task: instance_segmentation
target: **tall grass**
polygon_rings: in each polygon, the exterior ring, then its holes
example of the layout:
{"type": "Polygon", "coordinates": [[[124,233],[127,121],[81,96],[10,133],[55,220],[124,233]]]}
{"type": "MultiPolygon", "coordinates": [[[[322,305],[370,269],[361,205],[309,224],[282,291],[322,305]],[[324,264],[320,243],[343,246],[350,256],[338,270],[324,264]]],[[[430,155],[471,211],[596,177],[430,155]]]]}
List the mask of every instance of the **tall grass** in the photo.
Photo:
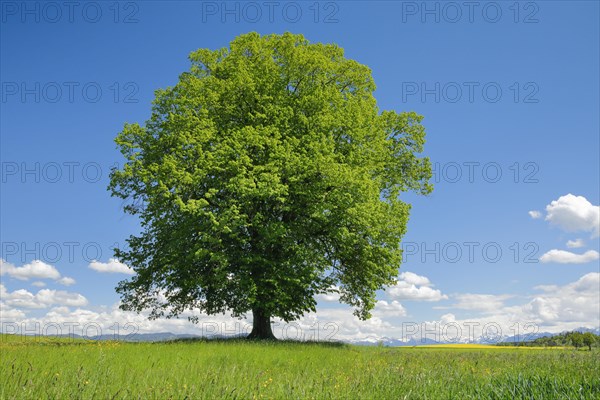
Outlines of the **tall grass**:
{"type": "Polygon", "coordinates": [[[0,396],[4,399],[64,399],[68,398],[133,399],[187,399],[210,398],[241,399],[253,398],[378,399],[550,399],[554,398],[583,399],[600,399],[600,369],[598,352],[563,350],[522,350],[517,348],[495,349],[356,347],[350,345],[283,342],[259,343],[240,340],[218,341],[183,341],[164,343],[86,342],[61,339],[25,340],[3,336],[0,342],[0,396]]]}

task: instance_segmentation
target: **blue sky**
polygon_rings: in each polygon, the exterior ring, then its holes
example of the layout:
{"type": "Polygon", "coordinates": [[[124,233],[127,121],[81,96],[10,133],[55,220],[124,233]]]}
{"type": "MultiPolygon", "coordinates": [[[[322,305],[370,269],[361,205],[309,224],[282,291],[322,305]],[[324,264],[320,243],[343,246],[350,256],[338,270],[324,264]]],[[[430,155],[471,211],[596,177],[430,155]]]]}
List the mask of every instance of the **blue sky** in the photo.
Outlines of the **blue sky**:
{"type": "MultiPolygon", "coordinates": [[[[196,1],[84,2],[70,10],[69,2],[1,2],[1,183],[2,321],[121,321],[141,321],[113,310],[118,299],[113,286],[127,274],[100,272],[89,267],[93,259],[110,270],[111,247],[139,230],[136,220],[122,213],[120,202],[106,191],[110,167],[122,161],[112,140],[126,122],[143,122],[148,118],[154,90],[172,85],[189,65],[186,55],[198,48],[221,48],[240,33],[302,33],[312,42],[335,42],[344,48],[347,56],[371,67],[378,88],[375,95],[381,108],[422,113],[427,131],[426,153],[435,165],[434,192],[430,197],[404,196],[413,206],[404,246],[408,246],[400,287],[382,294],[373,322],[362,324],[353,319],[348,309],[322,297],[317,319],[337,321],[346,335],[400,335],[402,321],[496,321],[503,326],[534,321],[543,330],[557,331],[582,326],[599,326],[598,206],[599,202],[599,87],[599,3],[594,1],[474,2],[471,10],[461,2],[278,2],[271,6],[264,2],[204,2],[196,1]],[[571,304],[563,300],[570,296],[580,302],[571,304]],[[540,211],[535,219],[528,212],[540,211]]],[[[193,326],[144,323],[143,330],[194,330],[193,326]]]]}

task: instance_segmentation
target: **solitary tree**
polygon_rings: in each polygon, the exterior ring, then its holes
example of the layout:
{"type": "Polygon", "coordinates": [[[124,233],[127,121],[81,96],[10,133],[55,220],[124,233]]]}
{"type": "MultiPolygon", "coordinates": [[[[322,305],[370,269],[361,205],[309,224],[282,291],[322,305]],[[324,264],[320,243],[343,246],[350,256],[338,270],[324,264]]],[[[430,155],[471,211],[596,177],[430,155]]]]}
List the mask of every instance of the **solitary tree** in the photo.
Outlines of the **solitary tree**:
{"type": "Polygon", "coordinates": [[[571,342],[574,347],[578,349],[578,348],[583,346],[584,345],[584,341],[583,334],[579,332],[575,331],[571,333],[571,342]]]}
{"type": "Polygon", "coordinates": [[[587,346],[590,351],[592,350],[592,345],[594,345],[597,339],[597,336],[590,332],[586,332],[582,334],[582,339],[583,345],[587,346]]]}
{"type": "Polygon", "coordinates": [[[190,53],[191,69],[180,75],[177,85],[157,91],[150,118],[143,126],[128,123],[115,140],[127,163],[111,172],[111,194],[127,200],[125,211],[140,217],[142,233],[129,238],[127,249],[116,250],[116,256],[133,268],[137,274],[118,285],[123,310],[150,310],[150,318],[173,317],[193,308],[209,314],[228,313],[237,318],[252,310],[253,324],[250,338],[273,338],[270,322],[273,316],[289,322],[316,308],[315,294],[339,292],[341,301],[353,306],[359,319],[369,319],[377,290],[393,283],[401,261],[400,243],[406,229],[410,206],[399,198],[401,192],[411,190],[425,195],[432,190],[430,160],[418,156],[425,144],[421,116],[414,113],[380,112],[373,94],[375,87],[369,68],[345,57],[342,49],[334,44],[309,43],[303,36],[291,34],[262,36],[252,32],[235,38],[229,47],[214,51],[203,49],[190,53]]]}

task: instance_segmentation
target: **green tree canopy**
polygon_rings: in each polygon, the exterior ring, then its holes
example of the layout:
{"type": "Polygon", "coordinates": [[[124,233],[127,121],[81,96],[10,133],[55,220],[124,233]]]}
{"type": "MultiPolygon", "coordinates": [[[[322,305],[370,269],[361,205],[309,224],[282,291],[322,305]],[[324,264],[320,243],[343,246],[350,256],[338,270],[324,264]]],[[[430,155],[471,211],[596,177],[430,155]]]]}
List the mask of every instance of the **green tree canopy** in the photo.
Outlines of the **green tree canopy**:
{"type": "Polygon", "coordinates": [[[583,346],[584,344],[584,338],[582,333],[575,331],[571,334],[571,342],[574,347],[578,348],[583,346]]]}
{"type": "Polygon", "coordinates": [[[596,343],[597,337],[597,336],[590,332],[586,332],[582,334],[582,341],[583,345],[587,346],[590,351],[592,350],[592,346],[596,343]]]}
{"type": "Polygon", "coordinates": [[[209,314],[228,312],[237,318],[252,310],[255,323],[250,337],[271,337],[270,317],[291,321],[316,308],[315,295],[339,291],[341,301],[355,307],[355,314],[365,320],[375,303],[375,291],[394,282],[401,260],[400,243],[405,231],[411,205],[399,200],[400,193],[409,190],[424,194],[431,192],[429,159],[417,155],[423,151],[425,132],[417,113],[380,112],[373,94],[375,85],[369,68],[345,57],[342,49],[334,44],[309,43],[301,34],[265,35],[251,33],[238,36],[228,47],[216,51],[201,49],[190,53],[191,69],[181,74],[177,85],[157,91],[150,118],[145,125],[127,124],[115,140],[126,161],[122,169],[113,169],[109,188],[114,196],[129,200],[124,211],[141,217],[142,233],[128,238],[128,249],[116,250],[116,256],[135,270],[136,275],[118,285],[123,310],[151,310],[150,318],[175,316],[193,307],[209,314]]]}

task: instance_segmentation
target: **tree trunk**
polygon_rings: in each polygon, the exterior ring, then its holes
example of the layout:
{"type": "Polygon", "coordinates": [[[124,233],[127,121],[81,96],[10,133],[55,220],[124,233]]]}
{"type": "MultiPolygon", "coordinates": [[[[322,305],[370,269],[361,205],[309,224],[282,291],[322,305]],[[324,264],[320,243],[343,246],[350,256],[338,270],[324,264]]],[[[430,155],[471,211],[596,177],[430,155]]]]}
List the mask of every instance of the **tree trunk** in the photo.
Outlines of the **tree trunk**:
{"type": "Polygon", "coordinates": [[[270,316],[263,312],[263,310],[257,308],[253,310],[253,328],[251,332],[247,337],[249,339],[272,340],[276,340],[276,338],[272,332],[270,320],[270,316]]]}

